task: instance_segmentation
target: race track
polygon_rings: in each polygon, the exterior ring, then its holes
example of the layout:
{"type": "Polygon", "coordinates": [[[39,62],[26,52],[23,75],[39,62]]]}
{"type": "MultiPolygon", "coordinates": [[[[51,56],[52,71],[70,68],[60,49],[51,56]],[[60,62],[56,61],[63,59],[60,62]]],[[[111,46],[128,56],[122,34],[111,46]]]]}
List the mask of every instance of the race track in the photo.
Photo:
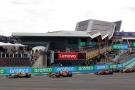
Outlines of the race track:
{"type": "Polygon", "coordinates": [[[50,78],[46,76],[35,76],[31,78],[27,79],[22,78],[20,79],[10,79],[3,77],[0,78],[0,90],[135,90],[135,73],[121,74],[123,73],[116,73],[118,74],[110,75],[100,76],[87,74],[73,75],[73,77],[69,78],[50,78]]]}

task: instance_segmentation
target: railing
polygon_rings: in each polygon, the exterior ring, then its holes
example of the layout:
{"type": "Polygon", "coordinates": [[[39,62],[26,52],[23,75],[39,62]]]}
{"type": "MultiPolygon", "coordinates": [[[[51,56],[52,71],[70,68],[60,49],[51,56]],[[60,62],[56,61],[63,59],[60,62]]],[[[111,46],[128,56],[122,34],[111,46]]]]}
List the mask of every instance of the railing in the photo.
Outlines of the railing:
{"type": "Polygon", "coordinates": [[[0,52],[0,58],[30,58],[31,55],[30,54],[26,54],[22,53],[16,54],[12,53],[14,54],[8,53],[6,53],[0,52]]]}
{"type": "Polygon", "coordinates": [[[102,54],[106,52],[107,51],[111,51],[111,47],[103,47],[105,48],[95,50],[89,51],[86,53],[86,59],[88,60],[97,56],[100,54],[102,54]]]}
{"type": "Polygon", "coordinates": [[[32,57],[29,52],[27,55],[26,53],[20,53],[16,54],[12,53],[14,54],[8,53],[0,52],[0,67],[14,66],[30,66],[31,65],[31,61],[32,57]]]}
{"type": "Polygon", "coordinates": [[[86,53],[86,58],[87,60],[92,58],[95,57],[100,54],[99,50],[94,50],[86,53]]]}
{"type": "Polygon", "coordinates": [[[30,66],[31,64],[31,60],[28,58],[0,58],[0,67],[5,67],[10,66],[8,67],[19,66],[19,67],[22,66],[30,66]]]}
{"type": "Polygon", "coordinates": [[[121,55],[119,59],[120,63],[128,62],[127,61],[135,57],[135,53],[133,54],[132,54],[129,56],[125,55],[124,57],[122,54],[122,57],[121,55]]]}
{"type": "Polygon", "coordinates": [[[9,53],[0,52],[0,67],[13,66],[30,66],[34,64],[38,59],[40,56],[41,55],[43,55],[43,51],[40,51],[32,54],[28,53],[20,53],[16,54],[12,53],[13,54],[9,53]]]}

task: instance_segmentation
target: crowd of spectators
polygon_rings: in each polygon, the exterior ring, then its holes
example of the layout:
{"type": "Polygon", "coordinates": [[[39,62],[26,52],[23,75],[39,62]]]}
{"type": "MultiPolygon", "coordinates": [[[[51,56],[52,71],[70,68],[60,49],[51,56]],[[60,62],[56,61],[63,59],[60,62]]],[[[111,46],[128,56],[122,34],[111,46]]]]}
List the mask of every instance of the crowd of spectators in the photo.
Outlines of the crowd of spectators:
{"type": "Polygon", "coordinates": [[[11,57],[9,58],[20,57],[30,57],[30,56],[32,53],[32,48],[28,47],[16,47],[10,46],[6,47],[8,46],[5,47],[1,46],[0,49],[0,55],[1,53],[0,57],[3,58],[11,57]]]}
{"type": "Polygon", "coordinates": [[[31,49],[33,48],[28,46],[22,46],[24,45],[20,46],[17,46],[13,44],[18,42],[17,38],[13,37],[9,37],[3,36],[0,35],[0,41],[1,43],[5,43],[7,44],[5,45],[0,45],[0,67],[5,66],[23,66],[27,65],[25,66],[29,65],[30,62],[33,62],[34,63],[43,52],[43,51],[39,49],[35,50],[31,49]],[[6,45],[8,44],[9,42],[9,45],[6,45]]]}
{"type": "Polygon", "coordinates": [[[0,59],[4,59],[3,58],[5,59],[6,58],[10,60],[12,60],[12,57],[14,59],[15,58],[19,58],[15,60],[22,60],[23,57],[24,59],[29,58],[28,60],[32,61],[30,62],[33,63],[38,59],[41,54],[43,54],[43,50],[39,49],[34,50],[30,47],[27,46],[23,47],[15,47],[11,46],[13,47],[7,46],[9,47],[0,46],[0,59]],[[19,59],[20,57],[21,59],[19,59]]]}

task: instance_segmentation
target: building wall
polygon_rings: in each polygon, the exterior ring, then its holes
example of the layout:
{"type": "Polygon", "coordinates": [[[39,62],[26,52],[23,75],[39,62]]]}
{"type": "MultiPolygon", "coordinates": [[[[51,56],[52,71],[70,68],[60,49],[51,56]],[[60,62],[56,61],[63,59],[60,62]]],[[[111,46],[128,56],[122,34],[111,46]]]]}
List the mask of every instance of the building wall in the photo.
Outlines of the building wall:
{"type": "Polygon", "coordinates": [[[78,46],[79,42],[79,39],[81,38],[77,38],[73,37],[75,38],[71,37],[18,37],[20,40],[22,44],[34,46],[40,45],[44,45],[43,46],[47,43],[51,44],[50,45],[50,49],[53,50],[60,50],[64,51],[69,48],[71,49],[69,50],[78,50],[79,48],[79,44],[78,46]]]}
{"type": "Polygon", "coordinates": [[[85,21],[78,22],[76,25],[76,27],[75,31],[87,31],[89,23],[89,20],[85,20],[85,21]]]}

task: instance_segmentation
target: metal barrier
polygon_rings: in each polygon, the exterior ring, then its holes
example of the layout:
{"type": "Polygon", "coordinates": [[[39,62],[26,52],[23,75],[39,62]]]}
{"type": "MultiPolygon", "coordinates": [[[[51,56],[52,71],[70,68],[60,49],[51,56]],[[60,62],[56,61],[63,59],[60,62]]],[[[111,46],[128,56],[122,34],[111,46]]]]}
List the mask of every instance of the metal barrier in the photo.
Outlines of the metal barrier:
{"type": "Polygon", "coordinates": [[[120,69],[124,69],[125,67],[131,65],[129,66],[134,66],[130,64],[134,63],[135,65],[135,57],[133,61],[132,59],[128,61],[129,63],[125,62],[127,63],[119,64],[105,64],[101,65],[87,66],[82,66],[66,67],[57,67],[43,68],[39,68],[23,67],[5,67],[7,68],[1,67],[0,70],[0,75],[4,75],[9,74],[21,72],[32,73],[32,75],[43,75],[53,72],[66,71],[64,70],[70,71],[74,73],[94,73],[101,70],[105,70],[120,69]]]}
{"type": "Polygon", "coordinates": [[[20,53],[16,54],[12,53],[14,54],[8,53],[0,52],[0,58],[10,58],[8,57],[13,58],[30,58],[30,55],[28,54],[20,53]]]}
{"type": "Polygon", "coordinates": [[[88,60],[97,56],[106,52],[107,51],[111,51],[113,49],[110,47],[104,47],[104,48],[90,51],[86,53],[86,59],[88,60]]]}
{"type": "Polygon", "coordinates": [[[74,73],[94,73],[100,70],[104,70],[109,69],[116,68],[119,66],[117,65],[116,64],[114,68],[114,65],[96,65],[94,66],[80,66],[76,67],[78,66],[72,67],[60,67],[46,68],[38,68],[24,67],[12,67],[0,68],[0,74],[5,75],[5,74],[9,74],[21,72],[32,73],[34,75],[43,74],[47,74],[51,72],[56,72],[63,71],[67,70],[65,71],[70,71],[74,73]]]}

